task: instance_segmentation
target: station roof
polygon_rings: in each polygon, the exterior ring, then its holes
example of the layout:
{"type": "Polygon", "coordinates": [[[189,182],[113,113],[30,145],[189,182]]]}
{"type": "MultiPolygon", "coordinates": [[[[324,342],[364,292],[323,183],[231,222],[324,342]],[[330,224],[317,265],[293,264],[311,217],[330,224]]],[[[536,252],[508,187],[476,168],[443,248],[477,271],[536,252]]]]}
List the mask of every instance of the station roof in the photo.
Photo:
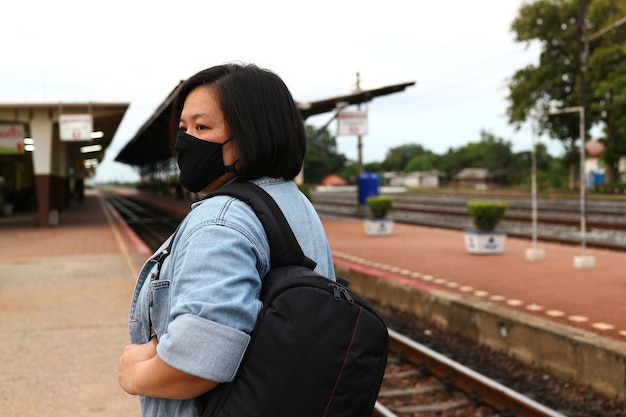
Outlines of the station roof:
{"type": "Polygon", "coordinates": [[[298,102],[297,104],[301,112],[304,120],[311,116],[333,111],[340,105],[353,105],[368,102],[377,97],[404,91],[408,87],[415,85],[415,81],[382,87],[376,89],[364,90],[341,96],[334,97],[318,101],[310,102],[298,102]]]}
{"type": "MultiPolygon", "coordinates": [[[[176,93],[182,82],[182,80],[138,131],[135,135],[119,153],[115,160],[122,163],[138,166],[148,165],[168,159],[172,156],[169,143],[169,135],[168,126],[173,103],[176,93]]],[[[353,105],[367,102],[377,97],[403,91],[408,87],[415,85],[415,82],[407,82],[374,89],[359,91],[346,95],[334,97],[318,101],[296,103],[301,112],[303,118],[305,121],[308,117],[333,111],[340,105],[353,105]]]]}
{"type": "Polygon", "coordinates": [[[37,111],[46,111],[54,122],[53,129],[58,132],[58,125],[59,115],[66,114],[91,114],[93,118],[93,132],[102,132],[103,137],[89,141],[67,142],[68,146],[82,147],[91,144],[101,144],[102,150],[94,153],[84,154],[86,158],[103,160],[106,148],[110,145],[129,106],[129,103],[104,103],[86,102],[84,103],[18,103],[14,104],[0,103],[0,122],[11,123],[21,123],[28,125],[30,120],[33,118],[33,113],[37,111]]]}

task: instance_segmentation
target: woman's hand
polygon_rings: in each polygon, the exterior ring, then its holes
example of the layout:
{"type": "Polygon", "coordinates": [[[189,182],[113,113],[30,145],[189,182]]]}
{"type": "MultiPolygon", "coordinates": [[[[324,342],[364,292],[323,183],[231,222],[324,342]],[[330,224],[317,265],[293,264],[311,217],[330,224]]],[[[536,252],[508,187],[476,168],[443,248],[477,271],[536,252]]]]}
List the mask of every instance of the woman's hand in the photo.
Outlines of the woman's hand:
{"type": "Polygon", "coordinates": [[[139,369],[145,361],[148,361],[156,356],[157,337],[153,336],[148,343],[142,344],[132,344],[126,346],[119,360],[118,379],[120,386],[128,393],[132,395],[136,395],[140,394],[134,382],[139,373],[139,369]]]}
{"type": "Polygon", "coordinates": [[[185,373],[166,364],[156,353],[157,340],[154,336],[148,343],[127,345],[124,350],[119,360],[118,379],[120,386],[128,393],[132,395],[142,395],[154,397],[174,399],[190,399],[209,391],[219,384],[215,382],[185,373]]]}

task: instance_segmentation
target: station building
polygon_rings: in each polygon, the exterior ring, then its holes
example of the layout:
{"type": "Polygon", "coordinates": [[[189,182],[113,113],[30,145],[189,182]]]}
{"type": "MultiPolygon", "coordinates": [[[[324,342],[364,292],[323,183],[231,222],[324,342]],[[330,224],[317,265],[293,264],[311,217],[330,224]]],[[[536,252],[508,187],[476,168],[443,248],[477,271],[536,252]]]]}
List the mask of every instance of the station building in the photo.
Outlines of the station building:
{"type": "Polygon", "coordinates": [[[72,198],[81,199],[85,179],[92,175],[95,167],[104,157],[105,151],[111,142],[128,108],[130,103],[33,103],[29,104],[0,104],[0,204],[5,215],[10,215],[11,211],[35,207],[37,212],[35,223],[41,227],[55,226],[58,222],[59,213],[69,205],[72,198]]]}
{"type": "MultiPolygon", "coordinates": [[[[13,204],[15,209],[36,209],[35,224],[40,227],[56,226],[59,221],[59,214],[75,199],[81,200],[85,180],[93,175],[96,166],[103,158],[128,108],[130,103],[60,103],[0,104],[0,192],[0,208],[13,204]]],[[[169,121],[174,99],[182,81],[173,90],[119,153],[114,160],[137,168],[141,177],[141,186],[157,189],[172,186],[173,179],[178,177],[178,169],[169,144],[169,121]]],[[[312,115],[335,112],[334,119],[342,107],[368,102],[377,97],[403,91],[416,82],[409,82],[375,89],[358,91],[351,94],[313,102],[297,102],[304,121],[312,115]]]]}

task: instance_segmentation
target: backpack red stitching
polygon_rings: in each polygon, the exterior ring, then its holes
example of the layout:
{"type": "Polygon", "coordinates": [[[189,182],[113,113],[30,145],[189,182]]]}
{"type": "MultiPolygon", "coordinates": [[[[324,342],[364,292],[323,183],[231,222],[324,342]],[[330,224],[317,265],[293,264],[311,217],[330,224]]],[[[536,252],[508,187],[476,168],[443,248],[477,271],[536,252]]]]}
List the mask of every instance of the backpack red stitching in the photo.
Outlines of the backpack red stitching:
{"type": "Polygon", "coordinates": [[[324,412],[323,417],[326,417],[329,409],[332,402],[344,369],[348,361],[349,354],[350,354],[353,343],[356,336],[356,332],[358,328],[363,307],[360,305],[359,311],[350,342],[339,373],[332,391],[328,402],[324,412]]]}

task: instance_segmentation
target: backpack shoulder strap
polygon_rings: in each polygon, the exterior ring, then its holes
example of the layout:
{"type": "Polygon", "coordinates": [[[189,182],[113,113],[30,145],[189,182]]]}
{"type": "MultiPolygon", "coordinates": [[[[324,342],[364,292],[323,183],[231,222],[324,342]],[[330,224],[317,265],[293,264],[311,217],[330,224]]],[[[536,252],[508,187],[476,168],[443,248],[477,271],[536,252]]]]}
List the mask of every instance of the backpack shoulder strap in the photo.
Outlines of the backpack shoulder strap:
{"type": "Polygon", "coordinates": [[[312,270],[317,265],[314,261],[305,256],[298,242],[281,209],[270,195],[256,184],[249,182],[232,182],[221,187],[207,196],[207,198],[217,195],[226,195],[237,198],[251,207],[262,224],[268,238],[270,248],[272,268],[291,265],[299,265],[304,266],[312,270]]]}

